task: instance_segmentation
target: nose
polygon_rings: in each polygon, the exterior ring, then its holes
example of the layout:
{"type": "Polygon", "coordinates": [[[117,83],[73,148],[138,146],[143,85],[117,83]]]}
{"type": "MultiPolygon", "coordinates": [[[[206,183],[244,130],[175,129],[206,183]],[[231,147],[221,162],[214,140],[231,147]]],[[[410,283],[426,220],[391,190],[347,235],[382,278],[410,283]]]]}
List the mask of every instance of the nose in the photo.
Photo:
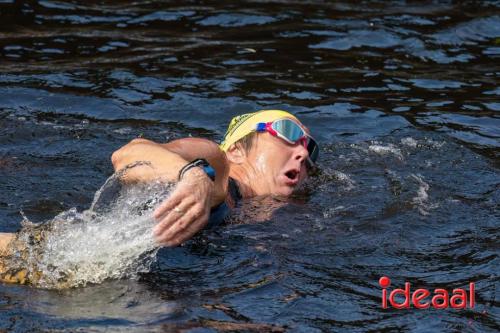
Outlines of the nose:
{"type": "Polygon", "coordinates": [[[294,159],[300,161],[300,163],[304,163],[308,157],[309,154],[307,149],[304,144],[301,143],[297,144],[294,151],[294,159]]]}

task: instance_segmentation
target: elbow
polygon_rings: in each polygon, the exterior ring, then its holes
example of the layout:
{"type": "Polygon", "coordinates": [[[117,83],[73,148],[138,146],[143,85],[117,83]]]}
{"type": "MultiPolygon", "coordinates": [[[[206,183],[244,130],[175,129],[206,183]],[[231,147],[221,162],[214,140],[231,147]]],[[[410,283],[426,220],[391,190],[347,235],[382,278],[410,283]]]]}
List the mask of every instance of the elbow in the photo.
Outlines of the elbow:
{"type": "Polygon", "coordinates": [[[120,149],[112,153],[111,157],[111,161],[114,169],[116,172],[118,169],[119,162],[121,159],[121,154],[120,149]]]}
{"type": "Polygon", "coordinates": [[[123,150],[124,147],[121,148],[112,153],[111,157],[111,161],[115,172],[121,169],[123,164],[122,162],[124,153],[123,150]]]}
{"type": "Polygon", "coordinates": [[[149,140],[138,138],[132,140],[128,143],[122,147],[112,153],[111,157],[111,161],[115,172],[118,171],[124,167],[127,163],[127,156],[130,156],[130,152],[133,147],[138,144],[143,143],[149,142],[149,140]]]}

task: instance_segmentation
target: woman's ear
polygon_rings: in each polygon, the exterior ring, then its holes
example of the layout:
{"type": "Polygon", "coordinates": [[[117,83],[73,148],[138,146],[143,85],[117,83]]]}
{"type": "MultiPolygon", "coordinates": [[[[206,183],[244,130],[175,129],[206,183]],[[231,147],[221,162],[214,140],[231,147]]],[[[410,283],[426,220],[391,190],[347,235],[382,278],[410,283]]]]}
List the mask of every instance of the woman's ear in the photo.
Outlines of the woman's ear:
{"type": "Polygon", "coordinates": [[[241,145],[237,144],[234,144],[230,146],[226,152],[226,156],[228,160],[232,163],[237,164],[241,164],[245,161],[247,156],[245,150],[241,145]]]}

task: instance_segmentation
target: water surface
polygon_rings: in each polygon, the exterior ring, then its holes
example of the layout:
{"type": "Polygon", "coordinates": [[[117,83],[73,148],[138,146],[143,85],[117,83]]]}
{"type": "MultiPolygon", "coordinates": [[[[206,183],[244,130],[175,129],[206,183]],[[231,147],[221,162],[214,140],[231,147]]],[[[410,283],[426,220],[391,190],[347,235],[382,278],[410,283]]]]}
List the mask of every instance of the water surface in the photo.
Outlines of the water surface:
{"type": "Polygon", "coordinates": [[[71,208],[88,209],[96,192],[112,172],[110,153],[139,135],[160,142],[184,136],[199,136],[219,141],[232,116],[265,108],[283,108],[301,117],[322,143],[321,172],[287,205],[271,200],[245,202],[228,226],[201,235],[181,248],[161,250],[154,270],[135,279],[109,280],[104,283],[60,292],[0,284],[0,330],[15,331],[245,331],[282,331],[311,332],[334,331],[495,332],[500,329],[499,292],[499,189],[500,105],[499,98],[500,14],[498,1],[477,1],[417,3],[367,1],[360,4],[346,2],[252,1],[227,3],[148,1],[129,2],[37,1],[0,1],[0,231],[16,231],[20,225],[20,209],[34,222],[41,222],[71,208]],[[477,308],[462,310],[382,310],[378,280],[384,274],[398,287],[406,281],[423,288],[460,288],[475,281],[477,308]],[[268,207],[280,207],[270,216],[268,207]]]}

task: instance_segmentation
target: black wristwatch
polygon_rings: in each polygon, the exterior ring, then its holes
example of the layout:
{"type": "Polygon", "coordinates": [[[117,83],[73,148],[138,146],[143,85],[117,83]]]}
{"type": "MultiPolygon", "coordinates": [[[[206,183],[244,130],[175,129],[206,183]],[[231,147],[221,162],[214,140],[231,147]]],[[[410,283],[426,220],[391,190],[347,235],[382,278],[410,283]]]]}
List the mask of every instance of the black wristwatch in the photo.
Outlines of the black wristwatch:
{"type": "Polygon", "coordinates": [[[179,172],[178,180],[180,181],[182,178],[185,172],[194,167],[201,167],[203,170],[212,181],[215,181],[215,175],[216,177],[215,169],[204,159],[195,159],[189,163],[184,166],[179,172]]]}

